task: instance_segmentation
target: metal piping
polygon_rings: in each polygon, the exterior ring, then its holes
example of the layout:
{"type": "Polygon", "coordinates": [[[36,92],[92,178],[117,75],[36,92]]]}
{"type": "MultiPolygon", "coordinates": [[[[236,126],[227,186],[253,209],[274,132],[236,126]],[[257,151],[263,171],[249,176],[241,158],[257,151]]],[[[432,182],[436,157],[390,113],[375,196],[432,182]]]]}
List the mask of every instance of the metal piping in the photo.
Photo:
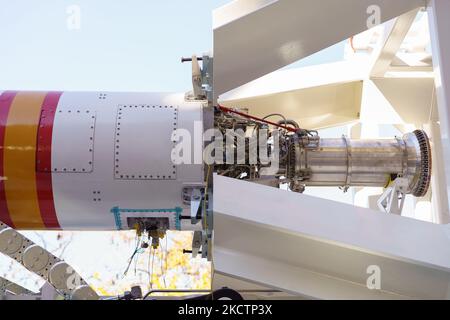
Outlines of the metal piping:
{"type": "Polygon", "coordinates": [[[320,139],[316,148],[303,148],[293,144],[292,156],[288,164],[291,169],[289,178],[300,179],[305,186],[342,186],[346,188],[351,186],[386,187],[393,180],[398,177],[408,178],[409,186],[408,192],[419,197],[425,195],[428,189],[431,173],[431,155],[429,142],[425,132],[417,129],[412,133],[408,133],[401,138],[389,139],[359,140],[349,139],[345,137],[338,139],[320,139]]]}

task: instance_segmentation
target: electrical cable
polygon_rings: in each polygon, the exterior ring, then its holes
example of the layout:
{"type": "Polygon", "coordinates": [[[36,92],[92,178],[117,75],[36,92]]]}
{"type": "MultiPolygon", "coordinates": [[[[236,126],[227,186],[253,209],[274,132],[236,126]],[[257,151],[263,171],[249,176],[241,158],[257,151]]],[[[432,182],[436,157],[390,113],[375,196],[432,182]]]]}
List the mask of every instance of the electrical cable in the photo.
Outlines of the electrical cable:
{"type": "Polygon", "coordinates": [[[230,108],[225,107],[219,104],[218,107],[220,110],[226,113],[231,113],[236,114],[243,117],[254,120],[255,121],[261,122],[272,125],[273,126],[284,129],[291,132],[296,132],[299,130],[294,128],[286,126],[267,120],[260,118],[234,110],[230,108]]]}
{"type": "Polygon", "coordinates": [[[150,246],[151,260],[150,260],[151,262],[149,275],[150,279],[150,290],[154,289],[153,288],[153,277],[154,263],[155,249],[152,248],[152,246],[150,246]]]}
{"type": "Polygon", "coordinates": [[[135,249],[133,253],[129,259],[128,265],[123,274],[123,278],[124,277],[126,276],[133,261],[133,259],[138,252],[140,248],[141,238],[137,233],[136,238],[136,242],[135,249]]]}

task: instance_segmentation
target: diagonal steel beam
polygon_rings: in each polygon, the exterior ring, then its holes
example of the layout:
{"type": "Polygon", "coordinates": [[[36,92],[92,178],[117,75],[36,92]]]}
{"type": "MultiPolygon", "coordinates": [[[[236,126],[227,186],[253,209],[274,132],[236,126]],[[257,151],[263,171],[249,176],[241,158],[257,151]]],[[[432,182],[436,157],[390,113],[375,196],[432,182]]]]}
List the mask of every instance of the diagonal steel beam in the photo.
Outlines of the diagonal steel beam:
{"type": "MultiPolygon", "coordinates": [[[[378,23],[382,23],[426,4],[426,0],[319,0],[315,1],[305,0],[279,0],[277,1],[262,1],[256,5],[245,8],[244,13],[224,7],[217,9],[214,15],[216,19],[214,31],[214,88],[216,97],[228,91],[346,39],[371,27],[372,19],[372,9],[377,7],[380,15],[378,23]]],[[[248,0],[239,0],[238,3],[248,0]]]]}
{"type": "Polygon", "coordinates": [[[38,275],[42,278],[47,281],[61,294],[68,299],[90,299],[95,300],[99,299],[97,294],[76,271],[65,262],[55,256],[43,248],[39,246],[15,230],[0,221],[0,253],[10,257],[30,271],[38,275]]]}
{"type": "Polygon", "coordinates": [[[15,283],[1,277],[0,278],[0,297],[6,293],[7,292],[11,292],[12,294],[19,295],[26,294],[30,295],[34,293],[25,288],[15,283]]]}
{"type": "Polygon", "coordinates": [[[324,299],[387,299],[407,298],[438,299],[449,298],[450,272],[450,229],[448,225],[438,225],[337,202],[285,191],[257,184],[219,176],[214,176],[214,246],[213,259],[215,272],[305,297],[324,299]],[[379,270],[380,289],[370,289],[367,285],[375,269],[379,270]]]}
{"type": "Polygon", "coordinates": [[[386,23],[384,37],[380,45],[374,53],[373,56],[374,61],[370,72],[370,77],[383,77],[387,71],[401,46],[401,45],[413,23],[420,9],[416,8],[398,17],[394,20],[387,24],[386,23]]]}
{"type": "MultiPolygon", "coordinates": [[[[440,197],[448,203],[442,207],[450,208],[450,148],[450,39],[448,33],[450,29],[450,2],[445,0],[431,0],[428,9],[428,14],[432,48],[433,64],[435,79],[435,94],[439,119],[438,125],[440,130],[442,150],[439,161],[443,166],[445,170],[441,173],[439,178],[446,187],[447,196],[440,197]]],[[[449,210],[442,210],[440,220],[445,221],[450,221],[449,210]]]]}

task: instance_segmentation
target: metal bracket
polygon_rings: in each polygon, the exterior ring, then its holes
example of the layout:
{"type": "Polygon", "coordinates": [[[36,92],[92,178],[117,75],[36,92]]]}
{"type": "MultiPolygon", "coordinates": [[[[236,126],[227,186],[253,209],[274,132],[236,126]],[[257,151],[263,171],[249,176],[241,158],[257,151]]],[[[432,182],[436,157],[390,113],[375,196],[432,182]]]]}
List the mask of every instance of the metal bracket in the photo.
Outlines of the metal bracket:
{"type": "Polygon", "coordinates": [[[408,188],[408,179],[399,177],[394,180],[391,186],[388,187],[378,200],[377,203],[379,209],[384,212],[396,214],[401,215],[401,214],[405,200],[406,193],[408,188]]]}
{"type": "Polygon", "coordinates": [[[191,213],[191,222],[192,224],[196,224],[198,222],[198,218],[197,218],[203,199],[201,190],[198,188],[193,188],[191,194],[191,199],[190,203],[191,213]]]}
{"type": "Polygon", "coordinates": [[[203,241],[202,240],[202,231],[195,231],[193,235],[192,246],[192,257],[195,258],[198,254],[202,245],[203,241]]]}
{"type": "Polygon", "coordinates": [[[180,62],[186,62],[190,61],[192,64],[192,79],[193,91],[186,94],[186,100],[207,100],[211,103],[213,99],[212,80],[212,75],[213,61],[211,57],[207,55],[203,55],[201,58],[194,55],[190,58],[182,58],[180,62]],[[201,69],[198,61],[202,61],[202,67],[201,69]]]}
{"type": "Polygon", "coordinates": [[[194,54],[192,57],[192,79],[193,91],[194,99],[198,99],[199,100],[203,99],[204,96],[202,88],[202,71],[199,65],[199,63],[196,56],[194,54]]]}
{"type": "Polygon", "coordinates": [[[342,135],[342,138],[346,146],[347,160],[347,167],[346,180],[344,184],[341,188],[345,194],[347,192],[351,184],[352,172],[352,160],[351,143],[350,139],[349,139],[344,135],[342,135]]]}
{"type": "Polygon", "coordinates": [[[201,252],[202,258],[211,259],[212,225],[213,225],[212,216],[212,197],[210,193],[209,194],[206,210],[206,215],[202,214],[200,218],[197,218],[199,211],[201,211],[203,207],[205,199],[205,188],[198,186],[183,186],[182,197],[184,204],[191,206],[191,222],[194,224],[201,222],[203,226],[203,231],[195,231],[192,243],[192,256],[194,257],[201,252]]]}

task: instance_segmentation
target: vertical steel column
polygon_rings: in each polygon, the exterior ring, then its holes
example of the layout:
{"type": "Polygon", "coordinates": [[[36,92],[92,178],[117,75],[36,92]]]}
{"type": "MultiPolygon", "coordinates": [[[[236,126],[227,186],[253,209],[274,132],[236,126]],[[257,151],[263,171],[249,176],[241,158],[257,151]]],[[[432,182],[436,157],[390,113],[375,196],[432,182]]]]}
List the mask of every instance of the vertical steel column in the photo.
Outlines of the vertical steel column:
{"type": "MultiPolygon", "coordinates": [[[[447,188],[447,204],[440,204],[445,208],[449,208],[448,194],[450,187],[450,39],[449,35],[450,29],[450,1],[446,0],[430,0],[428,10],[429,21],[432,49],[435,78],[436,94],[437,103],[440,122],[440,129],[442,141],[442,152],[440,153],[443,161],[445,172],[442,172],[442,179],[445,179],[445,184],[447,188]]],[[[449,222],[448,209],[447,210],[447,219],[440,218],[449,222]]]]}

